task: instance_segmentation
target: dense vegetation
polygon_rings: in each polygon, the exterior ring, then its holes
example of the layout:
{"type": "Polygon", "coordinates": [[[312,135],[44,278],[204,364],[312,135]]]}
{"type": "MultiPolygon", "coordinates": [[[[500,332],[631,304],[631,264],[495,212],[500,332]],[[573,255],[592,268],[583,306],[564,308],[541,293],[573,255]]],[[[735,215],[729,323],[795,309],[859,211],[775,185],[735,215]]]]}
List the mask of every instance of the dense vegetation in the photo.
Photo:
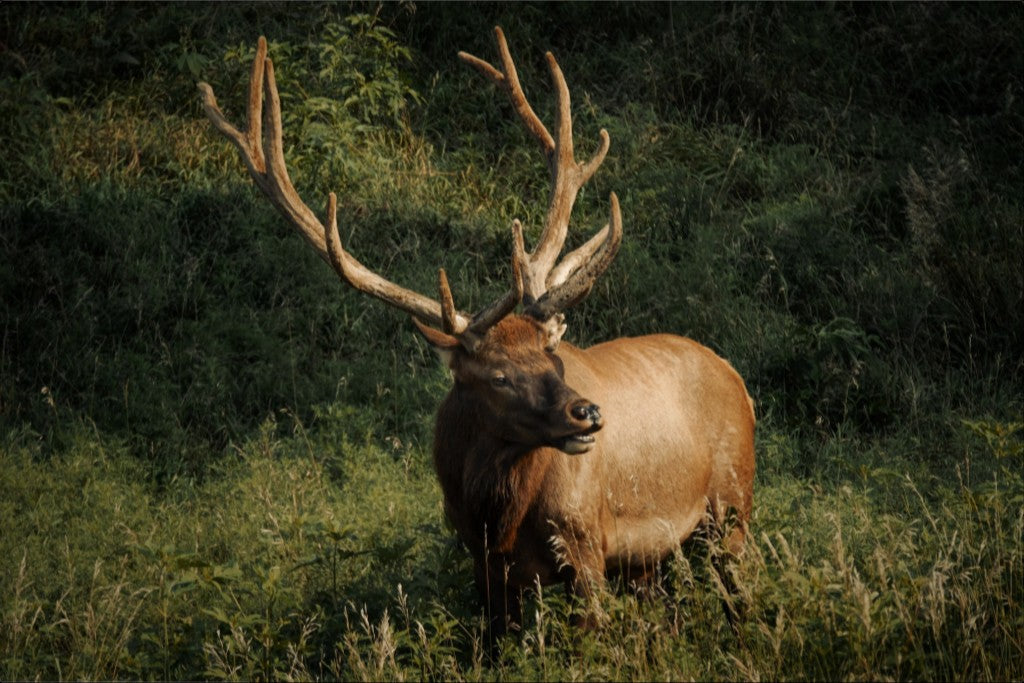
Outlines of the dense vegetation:
{"type": "Polygon", "coordinates": [[[0,679],[117,678],[1024,679],[1024,223],[1022,209],[1024,29],[1021,4],[335,4],[6,4],[0,5],[0,477],[0,679]],[[494,24],[505,28],[528,95],[546,119],[552,104],[542,54],[554,50],[571,84],[579,149],[592,150],[602,126],[612,135],[612,153],[576,206],[576,244],[603,222],[612,189],[621,197],[627,237],[615,264],[571,318],[568,338],[579,344],[656,330],[687,334],[726,356],[745,377],[760,414],[753,536],[736,576],[747,610],[735,634],[724,620],[706,549],[689,548],[669,567],[661,599],[642,601],[617,591],[605,596],[606,627],[574,635],[559,591],[544,592],[521,635],[488,660],[467,556],[446,527],[430,462],[432,415],[449,379],[404,317],[346,289],[257,193],[230,146],[213,132],[200,110],[194,81],[210,81],[228,115],[240,121],[256,36],[267,35],[284,101],[287,153],[295,185],[314,208],[336,190],[347,246],[390,279],[432,294],[438,265],[447,267],[459,305],[471,310],[504,287],[512,217],[536,230],[546,206],[547,181],[539,155],[504,100],[454,57],[459,48],[492,59],[494,24]]]}

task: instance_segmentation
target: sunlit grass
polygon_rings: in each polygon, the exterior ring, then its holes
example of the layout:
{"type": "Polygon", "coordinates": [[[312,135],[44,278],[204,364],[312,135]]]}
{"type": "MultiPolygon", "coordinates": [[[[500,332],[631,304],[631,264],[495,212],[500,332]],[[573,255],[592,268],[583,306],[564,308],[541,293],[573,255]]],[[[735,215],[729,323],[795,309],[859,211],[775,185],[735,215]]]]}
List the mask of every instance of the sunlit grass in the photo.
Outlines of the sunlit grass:
{"type": "MultiPolygon", "coordinates": [[[[40,462],[37,447],[23,444],[4,453],[2,479],[13,521],[3,539],[5,677],[84,678],[137,677],[292,678],[333,677],[374,679],[528,677],[579,679],[782,678],[1013,678],[1019,675],[1024,643],[1021,540],[1024,527],[1019,462],[990,470],[991,480],[932,484],[927,499],[911,474],[881,467],[837,487],[773,476],[759,482],[751,542],[734,571],[744,615],[735,634],[727,626],[709,554],[698,547],[677,558],[655,593],[643,599],[612,591],[601,599],[607,625],[593,634],[573,632],[560,590],[545,590],[532,607],[520,638],[507,641],[497,662],[485,659],[481,616],[474,607],[468,562],[444,529],[436,487],[419,453],[350,441],[330,418],[314,433],[277,438],[268,425],[259,437],[240,445],[231,465],[199,487],[179,481],[158,497],[137,482],[138,468],[121,445],[98,441],[85,425],[74,428],[66,454],[40,462]]],[[[999,455],[975,440],[961,462],[992,460],[999,455]]],[[[846,453],[865,446],[847,442],[846,453]]]]}

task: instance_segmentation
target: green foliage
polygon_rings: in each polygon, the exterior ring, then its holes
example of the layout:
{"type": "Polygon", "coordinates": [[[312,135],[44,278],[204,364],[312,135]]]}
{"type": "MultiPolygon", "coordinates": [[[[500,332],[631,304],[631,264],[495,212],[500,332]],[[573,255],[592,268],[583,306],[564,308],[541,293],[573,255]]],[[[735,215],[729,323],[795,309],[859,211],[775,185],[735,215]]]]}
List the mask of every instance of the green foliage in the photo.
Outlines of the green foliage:
{"type": "Polygon", "coordinates": [[[408,63],[412,59],[410,50],[397,42],[395,32],[377,24],[373,16],[362,14],[347,16],[344,24],[330,23],[323,26],[324,39],[318,44],[320,68],[316,76],[331,90],[337,89],[336,99],[340,100],[347,116],[338,116],[339,121],[351,117],[366,123],[381,121],[393,124],[400,123],[408,99],[419,102],[419,95],[409,86],[400,69],[400,64],[408,63]]]}
{"type": "Polygon", "coordinates": [[[1019,204],[1005,201],[982,182],[974,170],[979,164],[976,146],[968,153],[960,143],[949,147],[932,142],[926,149],[921,174],[910,165],[901,185],[905,200],[912,251],[921,264],[926,284],[935,294],[941,313],[948,321],[946,329],[961,353],[972,354],[972,347],[980,345],[993,349],[1020,349],[1024,332],[1024,267],[1002,257],[1007,254],[1024,254],[1024,221],[1019,204]]]}
{"type": "MultiPolygon", "coordinates": [[[[302,170],[299,181],[308,173],[319,182],[337,182],[351,172],[353,147],[362,143],[366,135],[383,128],[407,125],[409,104],[422,101],[403,70],[412,59],[410,49],[397,42],[395,33],[368,14],[352,14],[340,20],[330,20],[318,27],[316,38],[298,42],[270,40],[269,48],[282,89],[284,129],[303,145],[289,160],[293,166],[302,170]],[[308,74],[309,78],[298,86],[291,74],[308,74]]],[[[225,52],[223,62],[244,77],[246,87],[254,53],[253,41],[248,40],[225,52]]],[[[204,61],[204,72],[213,71],[204,61]]]]}
{"type": "Polygon", "coordinates": [[[847,318],[837,317],[823,324],[816,323],[808,327],[799,326],[785,333],[789,344],[776,346],[778,356],[769,359],[763,371],[775,387],[782,412],[806,424],[837,425],[850,420],[870,425],[874,421],[892,419],[892,409],[888,402],[885,368],[878,357],[879,339],[867,334],[853,321],[847,318]]]}
{"type": "Polygon", "coordinates": [[[1024,423],[1017,422],[1007,424],[995,422],[974,420],[962,420],[963,424],[972,432],[985,440],[993,456],[999,459],[1008,458],[1013,465],[1013,459],[1024,456],[1024,442],[1018,434],[1024,430],[1024,423]]]}
{"type": "MultiPolygon", "coordinates": [[[[836,485],[794,480],[788,471],[794,443],[779,440],[763,449],[768,466],[753,519],[756,532],[733,576],[746,609],[734,636],[721,613],[722,585],[714,580],[714,545],[695,547],[673,560],[656,594],[642,601],[628,593],[606,593],[599,600],[605,625],[595,633],[579,634],[568,625],[571,608],[559,592],[541,591],[520,638],[507,640],[497,661],[486,661],[481,616],[474,611],[464,552],[442,540],[436,485],[415,453],[347,439],[342,421],[331,420],[315,434],[301,430],[281,439],[271,423],[238,448],[238,459],[200,487],[181,480],[157,495],[138,483],[139,467],[124,445],[101,441],[87,424],[74,426],[63,456],[44,460],[32,435],[7,435],[11,445],[0,465],[10,528],[3,541],[3,677],[280,679],[285,678],[599,678],[603,679],[710,678],[973,678],[1017,677],[1024,637],[1021,547],[1023,482],[1019,467],[1004,468],[997,481],[934,483],[926,494],[900,469],[915,448],[904,439],[872,444],[847,439],[841,451],[865,464],[856,477],[836,485]]],[[[992,449],[970,440],[960,457],[959,470],[999,457],[1019,457],[1019,425],[973,421],[963,434],[994,435],[992,449]]]]}
{"type": "Polygon", "coordinates": [[[315,679],[1021,679],[1024,656],[1022,417],[1024,386],[1024,224],[1021,214],[1024,47],[1020,5],[747,5],[601,3],[448,5],[444,4],[5,4],[0,12],[0,381],[0,679],[315,679]],[[504,26],[527,95],[543,120],[554,119],[544,51],[555,52],[572,88],[577,155],[588,156],[603,126],[612,138],[611,155],[578,200],[569,245],[578,245],[606,221],[609,191],[622,198],[626,236],[618,260],[570,317],[570,340],[580,344],[658,331],[688,334],[727,357],[746,379],[759,411],[758,474],[751,542],[733,577],[746,611],[734,634],[723,617],[711,539],[687,546],[646,600],[618,590],[601,596],[603,628],[584,635],[568,626],[572,607],[559,590],[541,590],[520,633],[489,660],[468,557],[446,525],[429,455],[433,412],[450,380],[403,317],[344,288],[253,189],[232,148],[212,132],[198,105],[195,80],[211,82],[228,117],[240,124],[256,36],[267,36],[282,98],[288,171],[312,208],[337,191],[344,242],[366,265],[411,288],[433,293],[438,265],[448,271],[460,309],[472,310],[507,287],[508,225],[517,216],[536,240],[549,192],[543,161],[500,93],[455,58],[460,49],[494,60],[490,27],[504,26]]]}

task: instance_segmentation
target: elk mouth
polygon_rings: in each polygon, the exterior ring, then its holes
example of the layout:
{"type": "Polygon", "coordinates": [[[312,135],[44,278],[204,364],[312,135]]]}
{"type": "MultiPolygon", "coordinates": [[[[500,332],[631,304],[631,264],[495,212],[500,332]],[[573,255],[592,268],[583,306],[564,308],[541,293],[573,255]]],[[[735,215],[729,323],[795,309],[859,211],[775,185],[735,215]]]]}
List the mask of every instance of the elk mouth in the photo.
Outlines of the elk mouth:
{"type": "Polygon", "coordinates": [[[596,441],[595,437],[590,434],[581,434],[564,438],[556,443],[556,447],[563,452],[570,455],[579,455],[588,452],[594,445],[596,441]]]}
{"type": "Polygon", "coordinates": [[[558,449],[567,454],[572,455],[578,455],[583,454],[591,450],[597,442],[594,433],[601,429],[601,425],[598,424],[583,432],[569,435],[555,441],[553,445],[558,449]]]}

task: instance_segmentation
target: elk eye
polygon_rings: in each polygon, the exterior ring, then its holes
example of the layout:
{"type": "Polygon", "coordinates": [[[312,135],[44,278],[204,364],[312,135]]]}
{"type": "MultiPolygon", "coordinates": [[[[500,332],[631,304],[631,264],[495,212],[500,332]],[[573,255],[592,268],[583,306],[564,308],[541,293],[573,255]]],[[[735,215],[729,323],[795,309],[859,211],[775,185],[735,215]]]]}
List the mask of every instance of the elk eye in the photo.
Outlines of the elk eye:
{"type": "Polygon", "coordinates": [[[492,377],[491,382],[492,386],[499,388],[507,388],[511,386],[511,381],[504,375],[500,374],[492,377]]]}

